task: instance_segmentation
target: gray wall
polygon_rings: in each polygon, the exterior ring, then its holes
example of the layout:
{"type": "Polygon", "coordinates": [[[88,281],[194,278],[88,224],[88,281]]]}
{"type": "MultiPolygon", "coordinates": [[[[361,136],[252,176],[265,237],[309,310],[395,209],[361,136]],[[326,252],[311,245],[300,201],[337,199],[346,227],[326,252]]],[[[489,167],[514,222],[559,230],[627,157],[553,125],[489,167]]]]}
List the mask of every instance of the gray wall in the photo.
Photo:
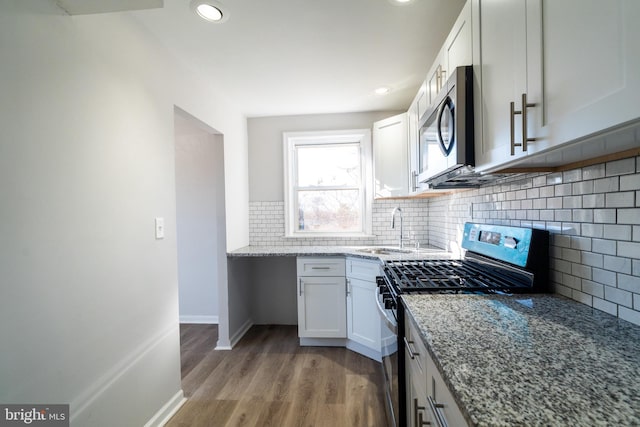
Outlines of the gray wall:
{"type": "Polygon", "coordinates": [[[245,118],[190,71],[179,64],[125,13],[69,17],[51,0],[0,1],[0,237],[0,403],[71,403],[71,426],[145,425],[167,403],[171,409],[182,397],[180,372],[175,201],[174,104],[225,134],[225,162],[230,162],[234,193],[225,204],[238,213],[231,222],[230,239],[237,248],[248,243],[247,197],[245,118]],[[165,218],[165,239],[155,240],[153,222],[156,217],[165,218]]]}
{"type": "Polygon", "coordinates": [[[184,113],[177,111],[175,120],[176,146],[176,209],[180,323],[219,323],[218,292],[220,286],[226,286],[221,281],[220,269],[226,269],[224,166],[224,154],[222,136],[206,129],[184,113]]]}
{"type": "Polygon", "coordinates": [[[397,111],[376,112],[287,116],[252,118],[248,119],[249,173],[249,193],[250,201],[284,201],[283,132],[340,130],[355,129],[371,129],[373,122],[398,114],[397,111]]]}

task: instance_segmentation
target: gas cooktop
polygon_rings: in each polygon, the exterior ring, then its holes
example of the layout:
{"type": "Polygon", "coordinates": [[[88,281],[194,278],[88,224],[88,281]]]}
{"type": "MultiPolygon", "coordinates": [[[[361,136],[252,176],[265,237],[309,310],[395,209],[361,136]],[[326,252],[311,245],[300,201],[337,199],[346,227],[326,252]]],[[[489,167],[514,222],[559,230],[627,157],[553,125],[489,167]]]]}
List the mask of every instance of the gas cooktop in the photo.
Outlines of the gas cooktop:
{"type": "Polygon", "coordinates": [[[500,291],[516,293],[529,292],[543,292],[547,290],[548,274],[548,231],[508,226],[465,223],[462,246],[466,251],[465,258],[460,260],[440,259],[386,261],[384,267],[384,280],[392,293],[441,292],[493,292],[500,291]]]}

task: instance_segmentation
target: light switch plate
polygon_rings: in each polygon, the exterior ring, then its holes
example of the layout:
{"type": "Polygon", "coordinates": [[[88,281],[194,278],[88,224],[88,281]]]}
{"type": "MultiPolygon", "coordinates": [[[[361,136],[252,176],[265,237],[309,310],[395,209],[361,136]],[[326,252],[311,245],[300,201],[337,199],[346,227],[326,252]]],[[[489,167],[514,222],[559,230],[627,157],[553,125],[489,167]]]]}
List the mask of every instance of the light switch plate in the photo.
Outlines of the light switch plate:
{"type": "Polygon", "coordinates": [[[164,237],[165,228],[164,223],[164,218],[158,217],[156,218],[155,219],[155,238],[158,239],[163,239],[164,237]]]}

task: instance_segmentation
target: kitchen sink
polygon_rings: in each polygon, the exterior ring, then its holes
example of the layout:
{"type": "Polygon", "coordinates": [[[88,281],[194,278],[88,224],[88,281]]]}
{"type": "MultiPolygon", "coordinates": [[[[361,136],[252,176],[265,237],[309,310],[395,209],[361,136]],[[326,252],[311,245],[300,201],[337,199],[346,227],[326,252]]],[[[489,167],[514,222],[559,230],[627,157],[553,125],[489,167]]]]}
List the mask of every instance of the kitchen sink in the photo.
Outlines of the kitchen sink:
{"type": "Polygon", "coordinates": [[[368,254],[387,255],[399,254],[410,253],[414,252],[413,250],[397,248],[379,247],[370,247],[368,248],[362,248],[356,249],[357,252],[368,253],[368,254]]]}

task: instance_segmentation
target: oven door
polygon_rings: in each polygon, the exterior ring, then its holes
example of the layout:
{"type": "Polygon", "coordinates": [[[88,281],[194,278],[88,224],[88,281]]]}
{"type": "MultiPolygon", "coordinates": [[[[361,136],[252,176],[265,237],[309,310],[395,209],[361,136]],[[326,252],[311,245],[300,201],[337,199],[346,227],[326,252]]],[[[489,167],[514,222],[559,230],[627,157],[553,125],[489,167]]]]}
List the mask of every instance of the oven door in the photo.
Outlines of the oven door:
{"type": "Polygon", "coordinates": [[[398,342],[397,332],[398,330],[398,324],[395,310],[385,308],[382,296],[380,294],[380,287],[376,291],[376,300],[381,319],[382,371],[384,386],[386,412],[387,414],[387,424],[391,427],[399,427],[403,425],[399,422],[401,417],[404,419],[400,411],[400,384],[399,365],[398,342]]]}

